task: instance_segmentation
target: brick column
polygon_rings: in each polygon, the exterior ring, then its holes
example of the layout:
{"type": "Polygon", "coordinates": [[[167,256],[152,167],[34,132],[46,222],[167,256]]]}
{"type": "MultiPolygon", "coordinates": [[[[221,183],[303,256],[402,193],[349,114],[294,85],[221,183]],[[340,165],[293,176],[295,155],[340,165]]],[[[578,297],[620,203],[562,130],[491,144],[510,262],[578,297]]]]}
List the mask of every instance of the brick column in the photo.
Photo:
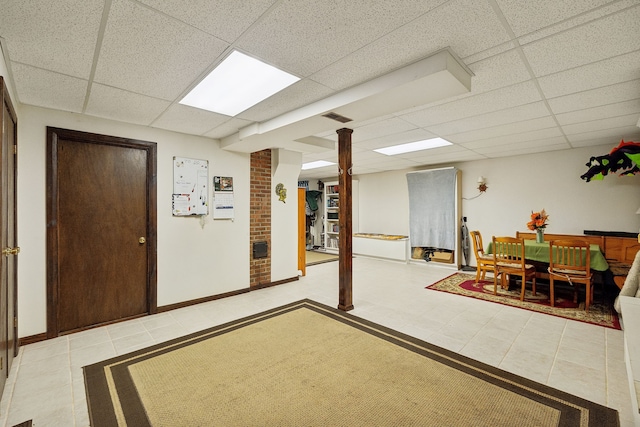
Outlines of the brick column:
{"type": "Polygon", "coordinates": [[[250,261],[250,286],[252,287],[264,284],[269,284],[271,281],[271,250],[271,150],[267,149],[262,151],[251,153],[250,164],[251,162],[250,181],[250,261]],[[266,241],[268,246],[267,258],[254,259],[253,254],[253,243],[261,241],[266,241]]]}

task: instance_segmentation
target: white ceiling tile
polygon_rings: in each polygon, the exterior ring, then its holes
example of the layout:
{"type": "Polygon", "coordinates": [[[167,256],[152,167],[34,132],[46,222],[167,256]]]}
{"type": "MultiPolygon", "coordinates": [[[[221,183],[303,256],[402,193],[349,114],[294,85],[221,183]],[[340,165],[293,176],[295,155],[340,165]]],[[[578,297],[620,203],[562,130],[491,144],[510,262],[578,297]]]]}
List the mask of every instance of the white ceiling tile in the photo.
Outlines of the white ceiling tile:
{"type": "MultiPolygon", "coordinates": [[[[388,156],[378,153],[374,151],[362,151],[358,152],[352,152],[352,160],[354,164],[378,164],[388,160],[388,156]]],[[[337,161],[337,157],[336,159],[333,161],[337,161]]]]}
{"type": "Polygon", "coordinates": [[[386,156],[392,158],[382,159],[378,162],[374,160],[370,160],[361,162],[361,166],[372,168],[386,170],[396,170],[410,168],[414,167],[418,165],[418,163],[407,159],[399,158],[395,156],[386,156]]]}
{"type": "MultiPolygon", "coordinates": [[[[252,52],[262,58],[270,58],[272,64],[302,77],[306,77],[357,50],[412,20],[442,2],[442,0],[421,1],[417,0],[403,0],[392,2],[381,0],[352,0],[348,2],[305,0],[283,0],[272,9],[270,13],[248,30],[237,43],[239,48],[252,52]]],[[[331,87],[326,81],[315,79],[321,83],[331,87]]]]}
{"type": "Polygon", "coordinates": [[[113,0],[94,80],[100,83],[125,89],[133,92],[164,99],[173,100],[188,89],[228,46],[225,42],[183,23],[128,0],[113,0]]]}
{"type": "Polygon", "coordinates": [[[475,94],[489,91],[529,80],[533,77],[526,66],[517,50],[514,49],[468,65],[474,74],[472,81],[472,92],[475,94]]]}
{"type": "Polygon", "coordinates": [[[324,177],[333,175],[337,175],[338,171],[338,165],[325,166],[324,167],[301,171],[301,174],[304,173],[304,176],[324,177]]]}
{"type": "Polygon", "coordinates": [[[441,164],[451,162],[482,160],[488,158],[484,155],[470,150],[463,150],[465,151],[460,151],[448,153],[436,154],[429,156],[417,157],[414,159],[421,164],[428,165],[441,164]]]}
{"type": "MultiPolygon", "coordinates": [[[[637,0],[620,0],[615,1],[581,14],[575,16],[569,19],[561,21],[520,37],[518,39],[520,44],[524,45],[540,39],[548,37],[553,34],[565,31],[574,27],[594,21],[611,14],[633,7],[637,4],[637,0]]],[[[562,3],[581,3],[586,4],[586,2],[574,1],[569,0],[562,3]]]]}
{"type": "Polygon", "coordinates": [[[48,108],[74,112],[78,113],[82,112],[87,90],[88,81],[81,79],[17,63],[13,63],[12,68],[15,79],[16,88],[19,94],[21,103],[48,108]]]}
{"type": "Polygon", "coordinates": [[[420,43],[433,46],[437,49],[448,46],[462,58],[500,45],[509,41],[509,37],[501,22],[488,2],[480,1],[453,0],[447,2],[440,7],[421,17],[397,32],[396,36],[403,37],[405,44],[410,41],[416,47],[420,43]],[[473,35],[469,35],[468,28],[474,28],[473,35]],[[478,25],[479,21],[483,25],[478,25]]]}
{"type": "Polygon", "coordinates": [[[607,145],[610,149],[599,153],[595,151],[594,155],[601,155],[608,154],[610,150],[619,145],[621,140],[628,141],[640,141],[640,129],[634,132],[631,128],[630,131],[624,138],[617,138],[605,135],[593,135],[593,138],[587,138],[570,142],[573,148],[577,148],[594,146],[607,145]]]}
{"type": "Polygon", "coordinates": [[[581,146],[580,144],[586,141],[590,141],[599,140],[601,144],[609,142],[616,145],[622,140],[627,141],[637,139],[640,135],[640,128],[633,126],[628,126],[628,127],[613,129],[605,129],[597,131],[593,131],[569,135],[567,137],[573,147],[581,146]]]}
{"type": "Polygon", "coordinates": [[[640,66],[640,51],[636,51],[568,70],[554,74],[538,78],[538,82],[544,94],[547,98],[551,98],[623,82],[633,80],[638,78],[638,69],[640,66]]]}
{"type": "Polygon", "coordinates": [[[571,18],[608,3],[611,0],[592,0],[570,1],[548,0],[538,0],[530,2],[524,2],[520,0],[495,0],[516,36],[521,36],[571,18]]]}
{"type": "MultiPolygon", "coordinates": [[[[474,151],[484,154],[489,155],[496,153],[507,151],[514,151],[535,149],[543,152],[545,147],[552,146],[557,147],[563,145],[565,149],[570,147],[565,138],[561,136],[557,136],[549,138],[530,140],[526,141],[518,140],[513,140],[507,144],[495,145],[475,148],[474,151]]],[[[534,151],[526,151],[529,152],[536,152],[534,151]]]]}
{"type": "Polygon", "coordinates": [[[150,124],[154,127],[195,135],[202,135],[228,121],[230,117],[176,103],[172,105],[150,124]]]}
{"type": "Polygon", "coordinates": [[[376,149],[386,147],[393,145],[408,143],[436,137],[437,136],[423,129],[418,128],[403,132],[399,132],[378,137],[379,138],[371,138],[361,142],[355,137],[355,130],[354,133],[354,145],[355,145],[361,148],[371,149],[376,149]]]}
{"type": "Polygon", "coordinates": [[[523,122],[527,120],[548,116],[550,113],[545,103],[541,102],[535,102],[533,103],[498,111],[466,118],[451,122],[433,126],[428,129],[433,132],[441,136],[444,136],[456,134],[513,123],[523,122]]]}
{"type": "Polygon", "coordinates": [[[425,159],[431,158],[435,156],[439,156],[452,154],[466,152],[471,151],[466,148],[459,145],[452,145],[417,151],[409,153],[398,154],[397,157],[419,162],[425,159]]]}
{"type": "MultiPolygon", "coordinates": [[[[313,153],[303,153],[302,163],[306,163],[321,160],[329,161],[330,162],[337,163],[338,160],[337,151],[325,151],[327,152],[313,153]]],[[[352,153],[354,157],[357,153],[357,151],[354,149],[352,153]]]]}
{"type": "Polygon", "coordinates": [[[170,102],[133,93],[95,83],[92,86],[88,104],[86,108],[86,114],[115,120],[144,125],[148,125],[165,110],[169,107],[170,102]]]}
{"type": "Polygon", "coordinates": [[[620,102],[637,99],[640,94],[640,79],[631,81],[577,93],[547,100],[554,114],[557,114],[610,104],[620,102]]]}
{"type": "Polygon", "coordinates": [[[452,141],[460,144],[469,149],[475,149],[487,147],[491,147],[510,144],[515,141],[532,141],[557,137],[562,137],[562,132],[557,126],[544,128],[550,123],[544,122],[539,124],[543,126],[537,126],[540,119],[528,121],[527,125],[508,131],[503,131],[500,129],[493,129],[496,131],[491,137],[486,134],[480,135],[474,138],[468,137],[466,141],[461,141],[456,137],[451,137],[452,141]]]}
{"type": "Polygon", "coordinates": [[[466,64],[472,64],[512,50],[520,46],[515,41],[507,41],[485,50],[466,56],[462,58],[466,64]]]}
{"type": "Polygon", "coordinates": [[[358,142],[381,138],[386,136],[405,132],[416,129],[416,126],[396,117],[390,117],[387,119],[378,121],[361,126],[354,127],[354,132],[352,136],[352,139],[358,142]]]}
{"type": "Polygon", "coordinates": [[[229,43],[233,42],[276,2],[276,0],[254,0],[248,1],[226,0],[189,0],[188,7],[182,2],[166,0],[137,0],[153,8],[163,12],[229,43]]]}
{"type": "Polygon", "coordinates": [[[298,81],[298,82],[271,96],[258,104],[239,114],[237,117],[243,119],[252,121],[261,122],[273,117],[304,106],[324,98],[332,94],[334,92],[326,87],[308,79],[298,81]]]}
{"type": "Polygon", "coordinates": [[[640,28],[637,24],[640,20],[640,6],[609,16],[532,43],[522,47],[536,76],[542,76],[584,65],[596,61],[635,51],[640,49],[640,28]]]}
{"type": "Polygon", "coordinates": [[[105,2],[101,0],[61,0],[55,1],[21,0],[19,1],[2,1],[0,8],[0,36],[6,39],[9,52],[12,61],[18,62],[88,80],[91,70],[101,17],[105,2]]]}
{"type": "Polygon", "coordinates": [[[509,150],[497,153],[492,153],[486,157],[492,158],[507,157],[540,153],[547,152],[566,150],[571,148],[568,144],[564,143],[560,143],[560,144],[541,147],[532,147],[520,149],[513,150],[509,150]]]}
{"type": "Polygon", "coordinates": [[[346,88],[381,75],[393,70],[417,61],[441,49],[449,47],[458,55],[462,57],[508,42],[508,37],[492,10],[486,2],[468,2],[461,0],[450,1],[379,39],[356,50],[352,54],[341,59],[312,75],[313,79],[337,90],[346,88]],[[467,24],[483,21],[482,27],[475,26],[474,37],[469,37],[467,24]]]}
{"type": "Polygon", "coordinates": [[[402,118],[421,127],[425,127],[473,116],[514,107],[521,105],[530,103],[541,100],[539,92],[533,82],[529,81],[503,88],[432,107],[421,110],[412,113],[401,115],[402,118]]]}
{"type": "MultiPolygon", "coordinates": [[[[343,126],[354,129],[353,140],[354,173],[372,173],[391,168],[417,169],[424,165],[449,165],[453,162],[609,143],[640,137],[640,53],[639,0],[542,0],[528,4],[515,0],[356,0],[352,1],[272,0],[192,0],[187,8],[180,0],[22,0],[0,0],[0,41],[17,101],[75,112],[87,104],[85,114],[220,139],[256,122],[264,122],[333,94],[335,90],[353,86],[419,60],[441,48],[450,47],[473,72],[471,92],[343,126]],[[180,98],[234,48],[301,76],[303,80],[232,119],[177,104],[180,98]],[[453,142],[453,146],[388,158],[370,150],[439,135],[453,142]]],[[[337,160],[336,149],[320,153],[303,153],[303,159],[337,160]]],[[[318,177],[337,176],[337,167],[308,173],[318,177]]],[[[317,136],[337,142],[337,134],[332,130],[317,136]]]]}
{"type": "Polygon", "coordinates": [[[231,118],[222,124],[216,127],[210,131],[205,133],[204,136],[216,139],[221,139],[237,132],[238,130],[251,124],[253,122],[236,118],[231,118]]]}
{"type": "Polygon", "coordinates": [[[640,115],[640,98],[633,100],[612,104],[575,111],[566,113],[558,114],[555,117],[561,125],[566,125],[620,116],[632,114],[640,115]]]}

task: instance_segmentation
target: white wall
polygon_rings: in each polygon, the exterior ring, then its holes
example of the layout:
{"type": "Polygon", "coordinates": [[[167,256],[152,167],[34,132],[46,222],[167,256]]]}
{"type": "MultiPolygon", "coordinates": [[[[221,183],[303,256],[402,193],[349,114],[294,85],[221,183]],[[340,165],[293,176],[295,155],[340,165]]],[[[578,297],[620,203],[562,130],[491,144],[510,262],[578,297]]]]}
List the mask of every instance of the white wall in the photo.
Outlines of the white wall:
{"type": "Polygon", "coordinates": [[[457,165],[463,172],[462,197],[472,197],[477,194],[477,177],[481,175],[487,179],[488,191],[474,200],[463,200],[463,214],[468,217],[469,230],[479,229],[486,241],[493,235],[514,235],[516,231],[528,231],[526,225],[532,210],[537,211],[544,208],[550,216],[547,233],[582,234],[584,230],[617,231],[637,233],[640,228],[640,215],[634,214],[640,207],[640,175],[622,177],[611,174],[601,181],[584,182],[579,177],[587,171],[586,164],[591,156],[608,154],[620,141],[612,141],[610,145],[598,146],[474,162],[464,163],[457,165]]]}
{"type": "Polygon", "coordinates": [[[298,256],[298,237],[297,233],[298,211],[297,181],[301,169],[302,153],[275,148],[272,152],[272,178],[271,225],[272,229],[271,238],[271,281],[274,282],[298,276],[297,260],[298,256]],[[287,196],[285,202],[279,201],[279,196],[275,194],[275,188],[278,183],[282,183],[287,191],[287,196]]]}
{"type": "Polygon", "coordinates": [[[359,226],[358,231],[364,233],[375,233],[397,235],[409,235],[409,206],[408,189],[406,177],[407,170],[371,174],[353,176],[359,183],[359,194],[357,202],[359,206],[359,226]]]}
{"type": "MultiPolygon", "coordinates": [[[[526,226],[530,213],[545,208],[550,217],[547,233],[581,234],[586,230],[637,232],[640,228],[640,215],[634,214],[640,207],[640,175],[621,177],[611,174],[601,181],[585,182],[579,178],[588,169],[585,165],[591,156],[609,153],[619,142],[614,141],[609,145],[494,159],[436,166],[455,166],[461,170],[462,196],[470,199],[478,194],[477,176],[485,176],[489,190],[478,198],[462,201],[462,215],[468,217],[468,230],[478,230],[482,233],[485,245],[493,235],[515,235],[515,231],[528,231],[526,226]]],[[[369,233],[402,234],[409,235],[408,197],[406,176],[407,170],[381,173],[356,176],[360,183],[360,231],[369,233]]]]}
{"type": "MultiPolygon", "coordinates": [[[[18,273],[19,281],[18,289],[20,338],[46,332],[46,187],[46,127],[50,126],[156,142],[158,155],[157,208],[158,246],[158,307],[244,288],[249,285],[249,214],[250,158],[248,154],[228,152],[220,149],[217,142],[210,139],[139,126],[120,123],[63,112],[27,106],[23,106],[18,121],[18,233],[21,250],[18,273]],[[210,214],[202,225],[198,217],[173,217],[171,211],[171,198],[173,183],[173,156],[188,157],[209,160],[210,182],[215,175],[234,177],[235,220],[214,220],[210,214]]],[[[212,200],[213,184],[208,199],[212,200]]]]}

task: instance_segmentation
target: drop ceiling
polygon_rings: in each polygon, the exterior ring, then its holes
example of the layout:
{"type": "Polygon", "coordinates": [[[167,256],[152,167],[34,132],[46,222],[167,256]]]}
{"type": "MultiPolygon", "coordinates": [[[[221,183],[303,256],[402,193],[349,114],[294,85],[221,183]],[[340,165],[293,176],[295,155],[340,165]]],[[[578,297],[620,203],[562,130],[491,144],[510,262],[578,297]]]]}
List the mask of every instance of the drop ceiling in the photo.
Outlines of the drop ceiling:
{"type": "MultiPolygon", "coordinates": [[[[0,42],[16,92],[14,102],[208,137],[225,149],[247,152],[272,147],[302,151],[304,162],[319,160],[337,161],[337,128],[352,128],[353,174],[360,174],[600,145],[616,146],[621,139],[640,141],[640,2],[636,0],[605,1],[511,0],[352,0],[341,2],[309,0],[194,0],[187,2],[176,0],[4,0],[0,17],[0,42]],[[300,81],[233,118],[178,104],[179,100],[234,49],[269,63],[299,77],[300,81]],[[372,110],[345,124],[328,119],[319,127],[315,116],[333,112],[350,117],[344,111],[320,111],[319,107],[444,52],[449,52],[470,75],[470,88],[438,97],[431,96],[436,87],[424,88],[425,97],[402,97],[406,102],[398,102],[397,91],[386,88],[375,95],[376,102],[389,107],[372,110]],[[451,146],[390,157],[372,151],[377,148],[439,136],[453,142],[451,146]],[[296,133],[280,130],[261,140],[248,137],[286,122],[296,133]],[[314,118],[304,117],[312,109],[314,118]]],[[[335,166],[301,172],[301,179],[335,177],[335,166]]]]}

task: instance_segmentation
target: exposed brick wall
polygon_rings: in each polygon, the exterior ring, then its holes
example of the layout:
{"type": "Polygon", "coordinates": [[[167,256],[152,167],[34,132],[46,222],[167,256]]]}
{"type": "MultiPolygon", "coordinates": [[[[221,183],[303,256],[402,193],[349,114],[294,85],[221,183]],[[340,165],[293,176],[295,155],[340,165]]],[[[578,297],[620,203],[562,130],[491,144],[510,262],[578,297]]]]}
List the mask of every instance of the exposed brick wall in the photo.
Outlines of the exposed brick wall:
{"type": "Polygon", "coordinates": [[[250,286],[253,287],[259,285],[271,283],[271,150],[267,149],[259,152],[251,153],[250,192],[251,192],[250,201],[250,286]],[[253,259],[253,243],[257,241],[266,241],[268,246],[267,258],[253,259]]]}

